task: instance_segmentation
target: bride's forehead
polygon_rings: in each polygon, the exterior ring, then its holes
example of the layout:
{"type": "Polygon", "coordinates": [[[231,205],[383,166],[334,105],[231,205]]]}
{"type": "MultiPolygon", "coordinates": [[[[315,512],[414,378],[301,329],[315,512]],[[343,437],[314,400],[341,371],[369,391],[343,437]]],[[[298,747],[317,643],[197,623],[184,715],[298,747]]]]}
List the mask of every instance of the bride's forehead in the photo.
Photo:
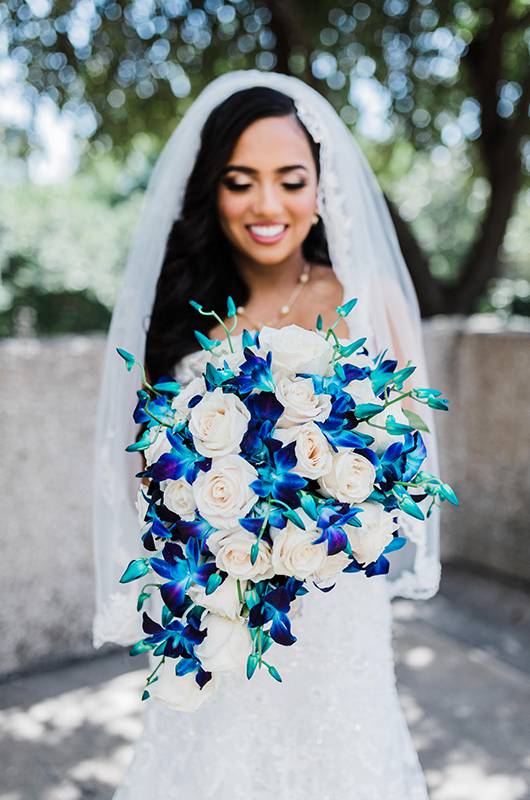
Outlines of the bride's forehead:
{"type": "Polygon", "coordinates": [[[308,167],[313,158],[307,137],[296,118],[292,116],[284,117],[266,117],[253,122],[243,131],[236,142],[230,161],[240,163],[242,159],[251,160],[258,164],[265,164],[269,167],[274,163],[278,166],[282,166],[288,163],[303,163],[308,167]]]}

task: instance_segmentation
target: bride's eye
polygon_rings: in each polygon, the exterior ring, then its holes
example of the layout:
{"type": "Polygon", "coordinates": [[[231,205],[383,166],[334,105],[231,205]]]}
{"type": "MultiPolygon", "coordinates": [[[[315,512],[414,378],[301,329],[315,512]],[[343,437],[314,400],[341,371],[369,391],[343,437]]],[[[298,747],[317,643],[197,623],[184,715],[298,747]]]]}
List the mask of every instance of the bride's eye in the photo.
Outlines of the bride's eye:
{"type": "Polygon", "coordinates": [[[251,184],[249,183],[236,183],[235,181],[228,179],[224,179],[222,182],[225,187],[231,191],[238,192],[242,192],[250,188],[251,184]]]}
{"type": "Polygon", "coordinates": [[[302,188],[306,186],[307,185],[306,183],[302,181],[303,182],[291,183],[286,182],[282,183],[282,186],[289,191],[294,191],[302,188]]]}

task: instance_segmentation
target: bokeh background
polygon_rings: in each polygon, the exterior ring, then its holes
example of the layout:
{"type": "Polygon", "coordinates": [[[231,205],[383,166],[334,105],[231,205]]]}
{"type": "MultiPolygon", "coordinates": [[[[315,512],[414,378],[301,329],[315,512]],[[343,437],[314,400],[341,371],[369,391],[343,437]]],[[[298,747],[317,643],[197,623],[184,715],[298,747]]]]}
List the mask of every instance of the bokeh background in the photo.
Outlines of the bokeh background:
{"type": "Polygon", "coordinates": [[[520,0],[441,2],[434,0],[379,0],[375,2],[275,0],[137,0],[133,2],[12,0],[0,4],[0,412],[3,445],[1,513],[4,551],[0,560],[2,648],[0,654],[0,800],[71,800],[110,797],[124,771],[141,724],[139,694],[144,665],[116,648],[92,649],[90,631],[93,608],[89,504],[94,417],[105,334],[149,175],[160,149],[199,91],[214,77],[230,69],[253,68],[291,73],[307,81],[330,100],[363,149],[381,183],[420,302],[432,381],[451,400],[451,412],[439,419],[443,475],[458,492],[462,507],[443,511],[443,579],[440,593],[429,602],[394,602],[398,688],[434,800],[528,800],[530,796],[530,511],[530,3],[520,0]]]}

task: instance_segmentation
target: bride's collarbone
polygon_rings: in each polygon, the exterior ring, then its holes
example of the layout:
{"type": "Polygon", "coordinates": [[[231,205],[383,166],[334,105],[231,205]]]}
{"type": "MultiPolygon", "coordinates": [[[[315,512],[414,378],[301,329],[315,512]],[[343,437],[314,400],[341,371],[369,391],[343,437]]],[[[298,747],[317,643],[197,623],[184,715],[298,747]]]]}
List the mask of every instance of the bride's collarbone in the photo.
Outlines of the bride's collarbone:
{"type": "MultiPolygon", "coordinates": [[[[312,280],[305,286],[305,296],[302,306],[294,309],[272,327],[280,328],[292,324],[311,330],[315,330],[317,317],[320,313],[323,323],[322,327],[325,332],[337,320],[337,313],[336,309],[343,301],[343,287],[329,268],[314,266],[312,280]]],[[[251,302],[247,304],[248,315],[254,320],[270,319],[274,314],[268,309],[251,302]]],[[[255,330],[255,327],[246,316],[242,315],[238,319],[233,334],[240,334],[244,329],[255,330]]],[[[334,328],[335,334],[340,338],[349,338],[348,326],[345,319],[340,319],[334,328]]],[[[226,338],[224,328],[218,324],[209,330],[208,334],[211,338],[220,339],[226,338]]],[[[225,317],[224,322],[229,329],[233,321],[225,317]]]]}

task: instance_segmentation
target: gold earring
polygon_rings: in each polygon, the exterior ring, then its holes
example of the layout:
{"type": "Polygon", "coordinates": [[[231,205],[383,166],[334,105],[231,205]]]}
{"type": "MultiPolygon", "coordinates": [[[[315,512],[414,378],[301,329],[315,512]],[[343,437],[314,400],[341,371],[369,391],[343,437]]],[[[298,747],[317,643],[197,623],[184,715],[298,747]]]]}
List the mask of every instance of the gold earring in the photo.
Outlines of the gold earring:
{"type": "Polygon", "coordinates": [[[315,225],[319,223],[320,217],[316,212],[313,216],[312,224],[315,225]]]}

